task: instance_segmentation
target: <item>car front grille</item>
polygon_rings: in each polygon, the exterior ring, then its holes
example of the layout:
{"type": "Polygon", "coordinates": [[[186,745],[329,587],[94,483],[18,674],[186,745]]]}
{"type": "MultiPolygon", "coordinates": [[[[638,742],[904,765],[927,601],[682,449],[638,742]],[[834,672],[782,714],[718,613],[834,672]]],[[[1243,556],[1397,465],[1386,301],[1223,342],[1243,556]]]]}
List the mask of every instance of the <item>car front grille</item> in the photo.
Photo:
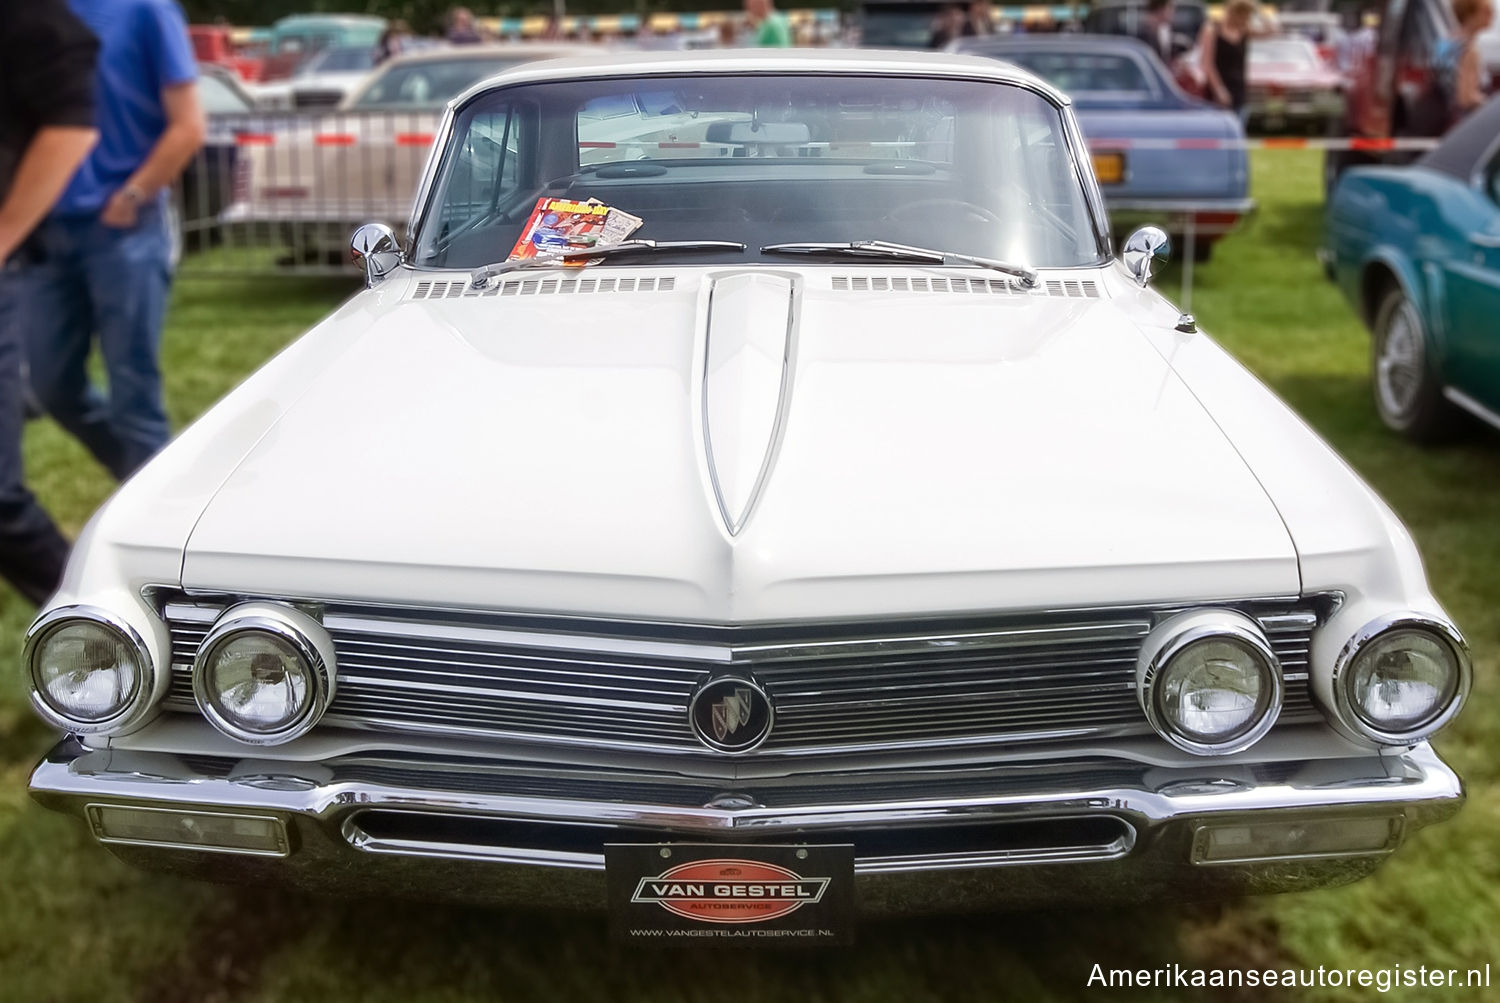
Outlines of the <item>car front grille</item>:
{"type": "MultiPolygon", "coordinates": [[[[681,753],[706,753],[689,725],[688,708],[694,691],[711,677],[727,672],[754,678],[775,706],[771,735],[753,756],[871,751],[976,744],[1044,743],[1150,733],[1135,694],[1136,659],[1144,636],[1170,609],[1132,608],[957,620],[734,627],[585,620],[315,603],[306,607],[321,616],[334,641],[338,663],[336,693],[322,726],[681,753]]],[[[1308,650],[1313,629],[1328,612],[1324,600],[1229,603],[1260,621],[1284,666],[1285,695],[1281,723],[1321,721],[1307,687],[1308,650]]],[[[232,600],[174,596],[161,601],[173,638],[173,676],[166,709],[196,713],[189,667],[209,627],[232,600]]]]}

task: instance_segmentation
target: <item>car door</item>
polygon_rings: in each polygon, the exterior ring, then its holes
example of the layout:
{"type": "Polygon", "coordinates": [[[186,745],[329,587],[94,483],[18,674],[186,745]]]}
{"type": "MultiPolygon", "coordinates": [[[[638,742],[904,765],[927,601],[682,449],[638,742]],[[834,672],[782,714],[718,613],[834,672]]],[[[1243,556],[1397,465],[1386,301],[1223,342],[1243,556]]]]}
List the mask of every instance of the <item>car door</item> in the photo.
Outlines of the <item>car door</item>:
{"type": "Polygon", "coordinates": [[[1500,317],[1500,143],[1489,152],[1473,182],[1455,195],[1456,199],[1444,215],[1457,224],[1451,246],[1446,249],[1444,268],[1450,364],[1447,368],[1447,382],[1491,410],[1500,413],[1500,324],[1495,320],[1500,317]]]}

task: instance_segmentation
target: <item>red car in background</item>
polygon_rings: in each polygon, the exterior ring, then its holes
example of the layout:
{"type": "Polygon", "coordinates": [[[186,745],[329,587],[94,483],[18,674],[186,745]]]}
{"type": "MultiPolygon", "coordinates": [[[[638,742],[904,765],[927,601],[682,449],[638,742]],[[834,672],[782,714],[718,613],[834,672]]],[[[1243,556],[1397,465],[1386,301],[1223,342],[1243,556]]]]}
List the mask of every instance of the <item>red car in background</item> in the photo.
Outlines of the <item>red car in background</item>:
{"type": "Polygon", "coordinates": [[[233,28],[223,25],[191,25],[189,29],[189,36],[199,63],[226,67],[244,82],[256,82],[264,78],[265,58],[247,53],[236,46],[233,39],[233,28]]]}

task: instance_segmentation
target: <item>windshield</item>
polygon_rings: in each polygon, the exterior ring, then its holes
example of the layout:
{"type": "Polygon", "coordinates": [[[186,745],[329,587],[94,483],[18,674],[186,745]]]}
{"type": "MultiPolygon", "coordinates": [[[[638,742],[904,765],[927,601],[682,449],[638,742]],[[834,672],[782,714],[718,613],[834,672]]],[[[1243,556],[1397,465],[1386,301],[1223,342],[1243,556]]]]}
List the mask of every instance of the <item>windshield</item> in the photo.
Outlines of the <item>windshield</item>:
{"type": "Polygon", "coordinates": [[[591,199],[642,220],[633,239],[735,241],[749,246],[735,261],[756,260],[763,245],[786,242],[882,240],[1043,267],[1095,264],[1103,255],[1059,109],[1036,92],[1005,83],[890,76],[766,75],[549,82],[505,88],[473,101],[460,112],[415,243],[415,263],[431,267],[472,268],[507,259],[540,198],[585,204],[591,199]]]}
{"type": "Polygon", "coordinates": [[[477,58],[446,60],[425,60],[394,65],[376,77],[354,103],[354,107],[411,106],[439,107],[479,81],[525,61],[524,57],[510,58],[477,58]]]}
{"type": "Polygon", "coordinates": [[[1152,97],[1152,88],[1140,63],[1135,59],[1123,54],[1032,50],[1019,47],[997,54],[1000,58],[1029,70],[1070,95],[1089,94],[1098,96],[1105,95],[1119,101],[1142,100],[1152,97]]]}

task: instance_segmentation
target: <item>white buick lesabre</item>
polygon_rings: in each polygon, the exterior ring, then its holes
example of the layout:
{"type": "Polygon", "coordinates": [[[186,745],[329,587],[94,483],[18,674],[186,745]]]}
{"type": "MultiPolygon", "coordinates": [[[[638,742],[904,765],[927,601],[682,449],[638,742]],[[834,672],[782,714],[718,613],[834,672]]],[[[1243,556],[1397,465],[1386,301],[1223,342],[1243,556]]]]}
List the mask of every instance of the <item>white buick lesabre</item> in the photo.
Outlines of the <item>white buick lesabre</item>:
{"type": "Polygon", "coordinates": [[[1279,400],[1147,284],[1161,232],[1138,231],[1119,259],[1068,99],[1030,75],[987,59],[925,54],[721,52],[530,64],[488,81],[450,104],[402,247],[380,226],[354,237],[369,285],[189,428],[100,511],[80,541],[63,589],[31,628],[25,655],[38,712],[68,733],[30,779],[39,802],[84,818],[98,840],[128,861],[210,877],[611,908],[631,935],[840,937],[854,912],[1153,896],[1199,897],[1302,888],[1366,875],[1412,831],[1458,810],[1462,784],[1426,742],[1464,703],[1471,671],[1462,639],[1429,591],[1413,542],[1385,505],[1279,400]],[[634,233],[527,229],[546,199],[642,220],[634,233]]]}

